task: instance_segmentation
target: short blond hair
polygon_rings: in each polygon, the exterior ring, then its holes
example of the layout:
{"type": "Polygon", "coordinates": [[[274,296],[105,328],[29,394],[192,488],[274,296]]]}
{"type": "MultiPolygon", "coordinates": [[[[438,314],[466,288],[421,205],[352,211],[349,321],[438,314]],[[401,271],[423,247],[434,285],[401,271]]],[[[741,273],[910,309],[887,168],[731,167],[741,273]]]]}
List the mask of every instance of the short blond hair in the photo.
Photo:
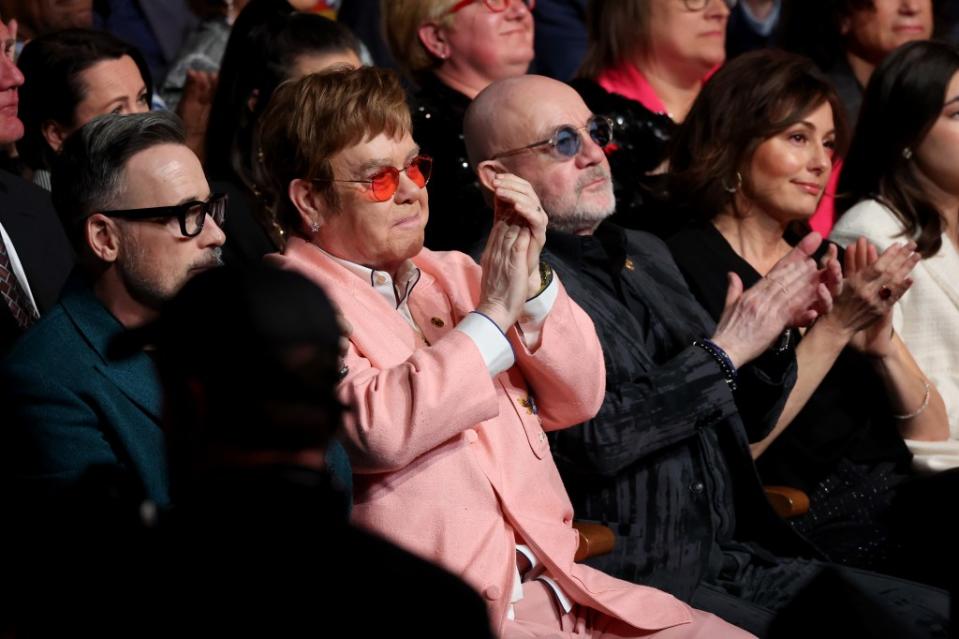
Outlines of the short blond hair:
{"type": "Polygon", "coordinates": [[[382,29],[393,56],[406,73],[415,79],[439,66],[440,60],[431,54],[421,42],[418,32],[420,27],[427,22],[436,21],[447,24],[452,20],[452,16],[443,17],[444,13],[455,4],[456,0],[381,0],[382,29]]]}
{"type": "MultiPolygon", "coordinates": [[[[302,225],[299,213],[287,195],[290,182],[296,178],[329,180],[333,177],[331,159],[340,152],[382,134],[392,137],[400,137],[411,134],[412,126],[404,89],[397,75],[390,70],[372,67],[363,67],[356,69],[344,69],[306,76],[298,80],[285,82],[275,91],[259,122],[257,133],[259,152],[256,170],[257,184],[278,225],[287,233],[300,232],[302,225]]],[[[333,211],[339,209],[339,200],[331,182],[318,182],[315,187],[333,211]]]]}

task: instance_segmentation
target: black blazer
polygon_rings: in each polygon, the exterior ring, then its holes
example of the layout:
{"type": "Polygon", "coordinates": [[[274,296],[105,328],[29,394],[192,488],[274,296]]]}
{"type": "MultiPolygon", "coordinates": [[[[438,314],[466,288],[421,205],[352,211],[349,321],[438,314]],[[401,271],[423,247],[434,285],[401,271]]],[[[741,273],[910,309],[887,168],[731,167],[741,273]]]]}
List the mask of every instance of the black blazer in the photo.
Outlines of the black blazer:
{"type": "MultiPolygon", "coordinates": [[[[13,243],[41,315],[54,305],[62,287],[73,266],[74,254],[47,192],[10,173],[0,170],[0,222],[13,243]]],[[[0,354],[5,354],[20,332],[5,305],[0,304],[0,354]]]]}
{"type": "MultiPolygon", "coordinates": [[[[623,259],[616,275],[618,294],[587,275],[571,236],[549,232],[544,254],[572,298],[592,318],[603,349],[607,374],[606,398],[596,417],[580,426],[550,433],[553,452],[579,519],[597,520],[612,526],[620,536],[615,552],[592,563],[621,578],[658,587],[687,600],[700,582],[715,577],[722,565],[722,550],[740,542],[755,542],[776,553],[789,556],[815,553],[769,508],[750,456],[747,440],[758,440],[776,421],[795,375],[794,358],[788,356],[767,367],[748,366],[741,369],[739,389],[734,397],[714,360],[692,340],[713,334],[713,321],[694,299],[663,242],[646,233],[625,231],[623,259]],[[761,424],[760,432],[746,433],[736,396],[748,398],[740,404],[755,413],[746,423],[761,424]],[[645,318],[631,311],[623,296],[631,294],[646,306],[645,318]]],[[[609,232],[612,225],[605,222],[599,232],[609,232]]]]}

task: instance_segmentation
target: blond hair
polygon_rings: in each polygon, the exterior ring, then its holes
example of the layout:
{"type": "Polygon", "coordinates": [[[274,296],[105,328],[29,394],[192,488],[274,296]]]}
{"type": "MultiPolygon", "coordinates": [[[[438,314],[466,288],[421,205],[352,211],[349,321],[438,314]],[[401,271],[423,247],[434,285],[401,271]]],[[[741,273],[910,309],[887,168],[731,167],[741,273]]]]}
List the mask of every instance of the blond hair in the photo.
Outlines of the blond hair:
{"type": "Polygon", "coordinates": [[[443,17],[444,13],[455,4],[456,0],[381,0],[382,29],[394,58],[404,71],[414,78],[418,78],[437,67],[441,61],[430,53],[420,40],[418,32],[420,27],[427,22],[436,21],[445,25],[451,22],[452,16],[443,17]]]}

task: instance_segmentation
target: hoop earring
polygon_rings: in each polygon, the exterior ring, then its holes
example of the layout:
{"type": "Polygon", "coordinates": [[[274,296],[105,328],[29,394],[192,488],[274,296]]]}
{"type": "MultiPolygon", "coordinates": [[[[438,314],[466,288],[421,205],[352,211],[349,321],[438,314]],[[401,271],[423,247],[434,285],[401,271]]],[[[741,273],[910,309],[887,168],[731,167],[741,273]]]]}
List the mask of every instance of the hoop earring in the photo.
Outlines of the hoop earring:
{"type": "Polygon", "coordinates": [[[902,152],[902,155],[905,160],[910,160],[913,154],[912,150],[908,147],[905,147],[902,152]]]}
{"type": "Polygon", "coordinates": [[[723,188],[727,193],[734,194],[742,187],[742,182],[743,180],[741,172],[737,171],[735,175],[736,177],[736,186],[729,186],[725,178],[721,179],[721,184],[723,188]]]}

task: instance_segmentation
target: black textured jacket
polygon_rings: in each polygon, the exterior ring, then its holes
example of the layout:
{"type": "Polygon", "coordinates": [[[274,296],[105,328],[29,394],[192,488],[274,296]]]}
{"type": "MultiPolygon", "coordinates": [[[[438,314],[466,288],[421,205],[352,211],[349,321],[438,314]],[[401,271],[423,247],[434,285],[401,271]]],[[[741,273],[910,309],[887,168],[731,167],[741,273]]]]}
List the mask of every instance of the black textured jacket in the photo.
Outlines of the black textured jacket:
{"type": "Polygon", "coordinates": [[[748,450],[748,442],[760,439],[774,425],[795,378],[795,358],[789,353],[741,369],[737,394],[731,392],[715,360],[692,340],[713,334],[714,322],[692,296],[663,242],[648,234],[625,231],[607,222],[591,238],[548,232],[545,256],[571,296],[593,320],[604,352],[607,375],[606,399],[596,417],[582,425],[549,434],[553,452],[579,519],[598,520],[611,526],[619,535],[615,552],[594,562],[618,577],[664,589],[686,600],[701,582],[714,579],[722,567],[724,550],[743,548],[742,542],[754,543],[779,555],[791,556],[816,554],[769,508],[748,450]],[[760,425],[762,432],[747,433],[743,422],[760,425]]]}

